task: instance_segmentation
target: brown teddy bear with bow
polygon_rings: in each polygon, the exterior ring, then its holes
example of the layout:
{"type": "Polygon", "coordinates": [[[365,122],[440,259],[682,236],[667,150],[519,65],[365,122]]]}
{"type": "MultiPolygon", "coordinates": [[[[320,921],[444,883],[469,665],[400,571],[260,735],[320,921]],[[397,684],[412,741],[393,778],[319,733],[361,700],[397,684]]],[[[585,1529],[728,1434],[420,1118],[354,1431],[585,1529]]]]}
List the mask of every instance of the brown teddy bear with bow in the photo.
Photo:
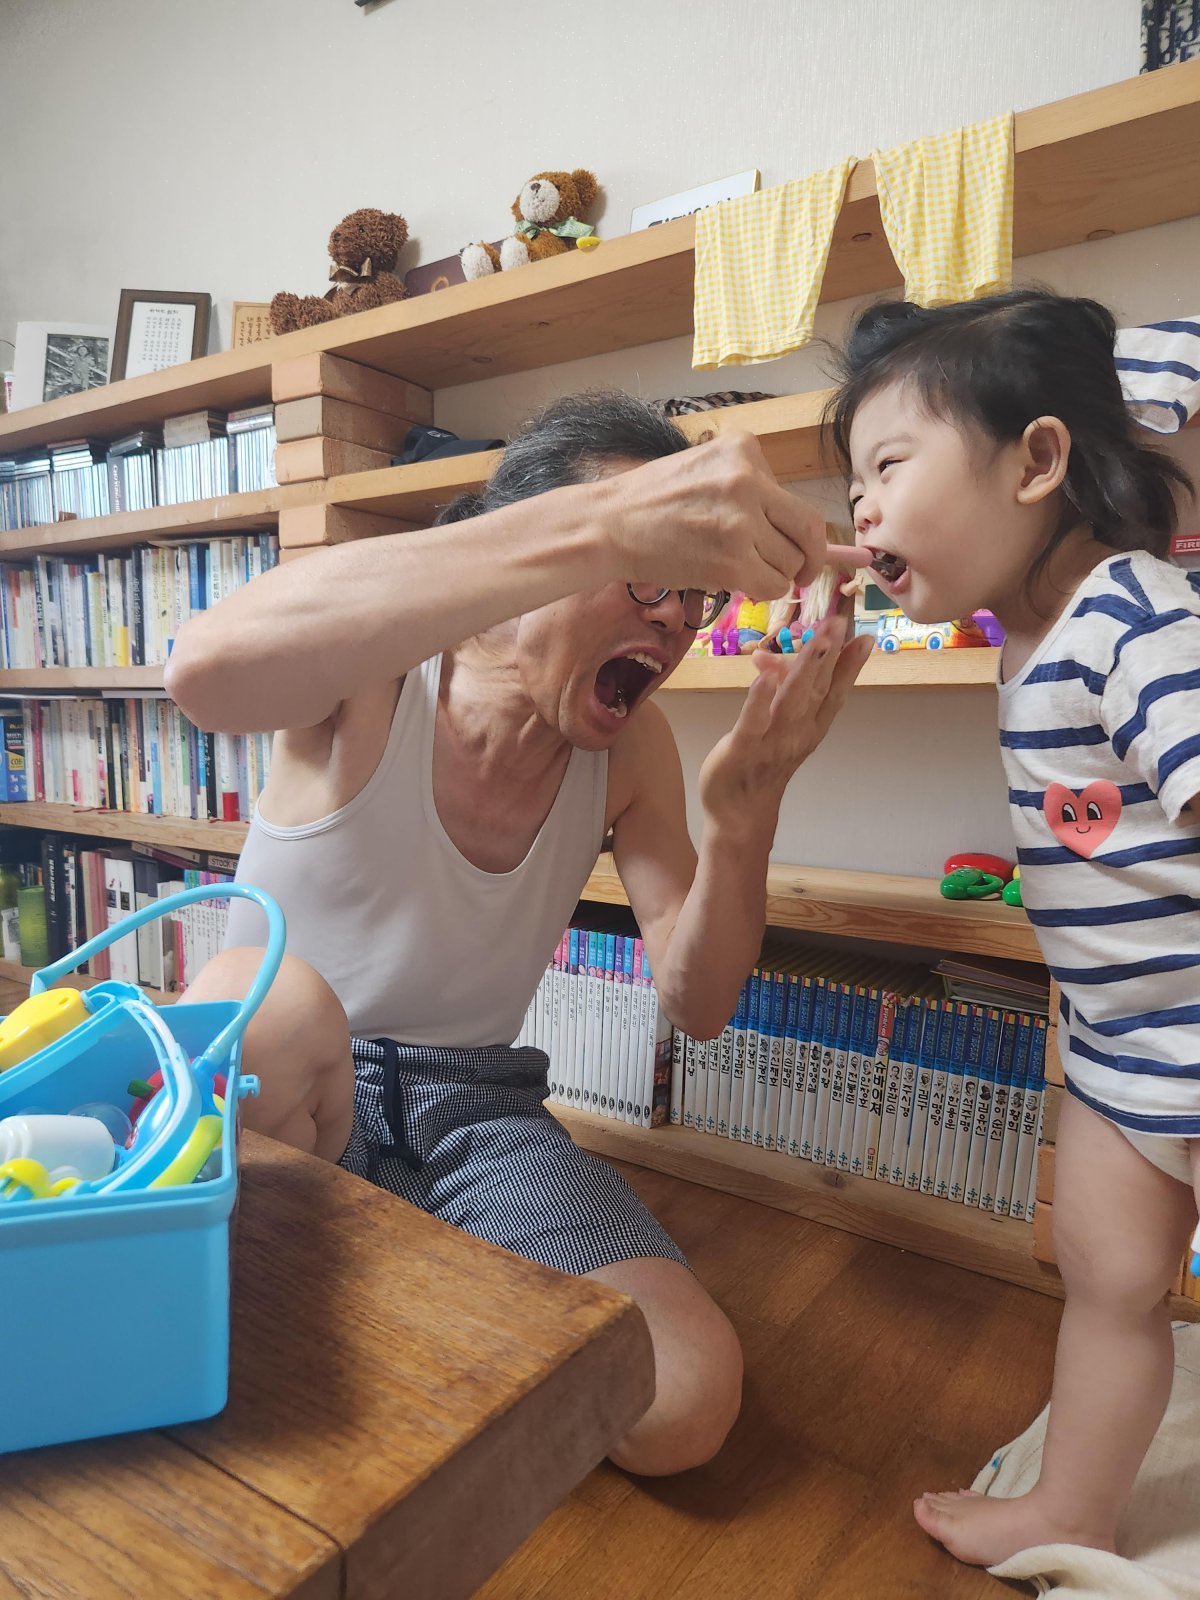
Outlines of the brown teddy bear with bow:
{"type": "Polygon", "coordinates": [[[404,217],[370,208],[351,212],[332,230],[327,247],[333,262],[329,275],[334,286],[322,297],[279,292],[271,300],[270,315],[273,333],[282,334],[401,300],[407,293],[403,281],[391,271],[409,235],[404,217]]]}
{"type": "Polygon", "coordinates": [[[583,221],[583,214],[592,206],[598,191],[597,179],[589,170],[577,169],[571,172],[549,171],[536,174],[523,187],[511,208],[517,223],[512,235],[502,241],[499,250],[485,242],[466,246],[459,256],[466,280],[472,280],[548,258],[596,241],[593,226],[583,221]]]}

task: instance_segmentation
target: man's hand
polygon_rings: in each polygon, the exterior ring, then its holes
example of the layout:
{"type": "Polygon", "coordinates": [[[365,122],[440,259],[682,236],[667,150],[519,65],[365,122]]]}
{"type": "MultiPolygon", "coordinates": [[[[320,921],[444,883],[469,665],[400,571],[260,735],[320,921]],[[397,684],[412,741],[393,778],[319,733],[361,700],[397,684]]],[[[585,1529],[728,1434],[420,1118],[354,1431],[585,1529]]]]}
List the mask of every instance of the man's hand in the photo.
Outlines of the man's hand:
{"type": "Polygon", "coordinates": [[[776,599],[788,593],[794,581],[810,582],[826,559],[825,518],[779,486],[754,435],[730,432],[706,443],[605,479],[620,576],[627,581],[683,588],[742,590],[760,600],[776,599]]]}
{"type": "Polygon", "coordinates": [[[872,650],[872,641],[864,636],[845,642],[846,619],[834,617],[821,623],[811,640],[791,656],[756,651],[751,657],[758,671],[733,729],[713,748],[700,770],[699,795],[707,817],[725,824],[766,807],[774,816],[789,780],[824,737],[872,650]]]}

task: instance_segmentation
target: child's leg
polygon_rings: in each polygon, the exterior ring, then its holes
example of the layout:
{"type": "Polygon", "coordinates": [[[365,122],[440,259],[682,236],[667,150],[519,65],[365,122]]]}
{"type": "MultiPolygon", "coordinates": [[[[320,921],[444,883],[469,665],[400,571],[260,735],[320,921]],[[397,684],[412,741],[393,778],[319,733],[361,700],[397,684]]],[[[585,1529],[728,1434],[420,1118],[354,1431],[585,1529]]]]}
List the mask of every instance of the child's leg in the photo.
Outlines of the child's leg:
{"type": "Polygon", "coordinates": [[[1059,1541],[1110,1549],[1136,1474],[1165,1411],[1173,1375],[1173,1351],[1165,1297],[1176,1274],[1194,1216],[1194,1197],[1185,1185],[1159,1171],[1129,1143],[1118,1129],[1068,1094],[1063,1107],[1058,1136],[1053,1216],[1055,1248],[1066,1291],[1039,1483],[1024,1496],[1002,1500],[967,1494],[926,1494],[913,1505],[918,1523],[964,1562],[991,1566],[1026,1548],[1059,1541]]]}
{"type": "MultiPolygon", "coordinates": [[[[247,1127],[336,1163],[346,1149],[352,1124],[354,1074],[347,1017],[331,988],[315,970],[300,959],[285,955],[276,978],[245,1034],[242,1061],[243,1070],[261,1077],[261,1095],[242,1101],[241,1113],[247,1127]]],[[[194,1002],[242,998],[253,980],[264,953],[257,948],[228,949],[207,963],[181,998],[194,1002]]]]}

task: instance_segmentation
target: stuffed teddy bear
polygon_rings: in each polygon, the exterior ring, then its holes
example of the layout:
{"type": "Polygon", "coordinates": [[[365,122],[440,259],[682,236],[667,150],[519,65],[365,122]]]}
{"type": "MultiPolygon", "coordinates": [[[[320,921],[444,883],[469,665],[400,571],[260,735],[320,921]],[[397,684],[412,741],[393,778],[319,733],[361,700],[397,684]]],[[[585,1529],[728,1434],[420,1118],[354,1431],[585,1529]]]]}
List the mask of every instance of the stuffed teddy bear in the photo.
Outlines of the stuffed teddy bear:
{"type": "Polygon", "coordinates": [[[469,281],[560,254],[585,241],[595,242],[593,226],[582,221],[582,214],[590,208],[598,192],[597,180],[589,170],[577,169],[573,172],[549,171],[536,174],[523,187],[511,208],[518,225],[511,236],[503,240],[498,250],[488,243],[476,243],[465,247],[459,255],[465,278],[469,281]]]}
{"type": "Polygon", "coordinates": [[[402,216],[368,208],[351,212],[333,229],[327,246],[333,262],[329,275],[334,286],[322,297],[278,292],[271,301],[270,314],[273,333],[282,334],[403,299],[407,293],[402,279],[391,271],[408,236],[407,223],[402,216]]]}

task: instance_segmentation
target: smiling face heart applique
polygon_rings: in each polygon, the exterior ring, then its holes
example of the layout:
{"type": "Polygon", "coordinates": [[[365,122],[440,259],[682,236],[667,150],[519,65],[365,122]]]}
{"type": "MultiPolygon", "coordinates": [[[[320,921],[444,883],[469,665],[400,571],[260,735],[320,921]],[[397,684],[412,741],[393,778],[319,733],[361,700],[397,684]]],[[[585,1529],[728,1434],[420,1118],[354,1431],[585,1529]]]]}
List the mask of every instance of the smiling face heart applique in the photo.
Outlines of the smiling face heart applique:
{"type": "Polygon", "coordinates": [[[1062,845],[1083,857],[1090,857],[1107,840],[1120,818],[1122,807],[1120,791],[1117,785],[1108,781],[1101,780],[1090,783],[1079,794],[1059,782],[1050,784],[1045,791],[1043,811],[1051,830],[1062,845]]]}

